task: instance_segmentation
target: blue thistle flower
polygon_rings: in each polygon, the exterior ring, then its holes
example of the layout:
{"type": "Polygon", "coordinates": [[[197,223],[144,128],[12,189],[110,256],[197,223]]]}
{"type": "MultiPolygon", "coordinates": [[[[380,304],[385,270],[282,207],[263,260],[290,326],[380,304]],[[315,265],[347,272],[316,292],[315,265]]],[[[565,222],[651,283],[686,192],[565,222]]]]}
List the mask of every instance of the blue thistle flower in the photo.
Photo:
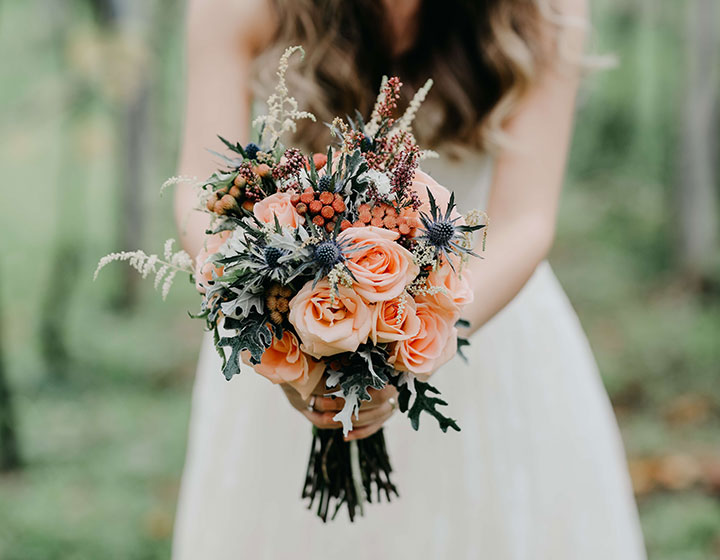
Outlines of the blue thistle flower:
{"type": "Polygon", "coordinates": [[[422,212],[420,217],[423,227],[421,231],[421,237],[434,247],[437,256],[444,256],[452,266],[450,254],[461,256],[468,254],[475,256],[480,256],[461,244],[463,233],[476,231],[485,227],[484,225],[469,226],[455,224],[461,217],[451,218],[452,212],[455,207],[454,193],[452,193],[446,209],[444,213],[438,208],[437,203],[429,188],[427,190],[430,206],[430,214],[422,212]]]}
{"type": "Polygon", "coordinates": [[[331,268],[336,264],[344,260],[341,247],[335,240],[327,240],[321,242],[315,246],[313,257],[317,264],[324,268],[331,268]]]}
{"type": "Polygon", "coordinates": [[[278,266],[278,262],[280,258],[286,254],[286,252],[278,248],[271,246],[266,246],[264,250],[264,256],[266,264],[270,268],[274,268],[278,266]]]}
{"type": "Polygon", "coordinates": [[[329,175],[325,175],[319,178],[317,185],[318,185],[318,190],[323,191],[332,191],[332,179],[329,175]]]}
{"type": "Polygon", "coordinates": [[[257,158],[257,154],[260,150],[260,147],[254,143],[250,142],[245,146],[244,151],[247,158],[253,160],[257,158]]]}

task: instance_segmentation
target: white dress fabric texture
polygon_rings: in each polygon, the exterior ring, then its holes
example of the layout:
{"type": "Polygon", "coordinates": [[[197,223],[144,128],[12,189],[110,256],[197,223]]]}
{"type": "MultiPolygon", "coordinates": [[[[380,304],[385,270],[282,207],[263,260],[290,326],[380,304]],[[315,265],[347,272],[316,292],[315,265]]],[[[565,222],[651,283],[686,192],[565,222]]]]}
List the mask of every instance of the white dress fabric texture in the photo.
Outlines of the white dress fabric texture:
{"type": "MultiPolygon", "coordinates": [[[[548,263],[544,261],[514,300],[474,335],[466,352],[468,364],[456,357],[430,379],[449,403],[446,413],[457,420],[463,431],[442,433],[433,418],[422,416],[420,432],[413,431],[405,415],[395,413],[384,429],[399,496],[391,503],[368,504],[365,515],[351,524],[344,511],[325,525],[300,499],[311,439],[311,424],[289,405],[281,390],[248,368],[227,383],[210,337],[204,338],[193,396],[189,444],[176,521],[173,548],[173,560],[280,559],[347,560],[375,558],[526,560],[641,560],[646,557],[619,431],[582,327],[548,263]]],[[[480,155],[458,161],[429,160],[422,167],[448,188],[455,191],[461,211],[485,207],[492,165],[480,155]]]]}

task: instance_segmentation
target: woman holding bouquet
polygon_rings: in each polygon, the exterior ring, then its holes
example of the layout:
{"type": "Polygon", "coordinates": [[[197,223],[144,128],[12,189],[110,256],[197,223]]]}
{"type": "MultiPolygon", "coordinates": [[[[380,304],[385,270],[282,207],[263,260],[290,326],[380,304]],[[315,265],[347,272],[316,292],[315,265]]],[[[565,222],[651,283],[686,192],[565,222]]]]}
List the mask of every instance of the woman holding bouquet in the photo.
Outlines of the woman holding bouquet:
{"type": "MultiPolygon", "coordinates": [[[[216,135],[248,141],[255,89],[267,83],[263,72],[288,44],[303,44],[307,55],[301,70],[292,77],[292,89],[321,122],[357,109],[369,115],[381,76],[397,74],[412,90],[429,78],[436,80],[415,129],[421,145],[438,150],[444,157],[422,164],[431,177],[455,192],[461,209],[486,208],[492,222],[484,258],[469,265],[469,284],[459,284],[443,269],[432,272],[447,290],[433,295],[436,307],[469,302],[462,316],[470,321],[468,364],[456,358],[432,374],[463,430],[445,435],[431,426],[418,433],[394,417],[394,388],[377,393],[362,407],[349,438],[364,438],[384,427],[401,499],[376,505],[353,525],[343,517],[326,526],[296,502],[303,481],[298,464],[304,460],[310,436],[296,409],[321,430],[340,427],[332,418],[343,405],[324,396],[321,384],[309,400],[284,382],[284,394],[249,371],[227,384],[209,338],[202,350],[194,393],[189,446],[175,530],[173,558],[178,560],[256,558],[466,558],[556,560],[640,560],[645,554],[618,429],[581,326],[545,258],[550,248],[570,137],[587,13],[584,0],[401,0],[190,0],[188,12],[188,93],[181,167],[184,175],[207,176],[217,164],[204,148],[216,146],[216,135]]],[[[204,235],[206,215],[190,212],[195,202],[191,189],[179,190],[175,201],[185,247],[194,255],[210,249],[204,235]]],[[[294,143],[313,149],[329,142],[325,126],[309,123],[299,129],[294,143]]],[[[271,348],[277,355],[298,350],[284,339],[271,348]]],[[[285,371],[263,373],[281,383],[285,371]]]]}

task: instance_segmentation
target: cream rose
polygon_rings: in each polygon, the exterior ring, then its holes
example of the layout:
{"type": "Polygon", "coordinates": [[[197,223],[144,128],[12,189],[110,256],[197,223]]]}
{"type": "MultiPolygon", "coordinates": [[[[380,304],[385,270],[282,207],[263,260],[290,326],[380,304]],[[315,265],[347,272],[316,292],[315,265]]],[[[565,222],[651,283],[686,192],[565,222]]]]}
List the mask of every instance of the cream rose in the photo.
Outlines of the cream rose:
{"type": "Polygon", "coordinates": [[[367,227],[350,227],[338,236],[338,241],[350,241],[346,264],[354,277],[353,287],[367,302],[387,301],[400,295],[419,273],[419,269],[409,251],[395,242],[399,237],[399,233],[380,228],[371,226],[367,227]]]}
{"type": "Polygon", "coordinates": [[[353,289],[338,285],[338,293],[332,299],[330,286],[327,279],[322,279],[313,289],[311,280],[290,301],[289,321],[295,328],[302,343],[300,349],[317,358],[357,350],[358,346],[367,341],[371,328],[372,310],[353,289]]]}
{"type": "Polygon", "coordinates": [[[274,223],[275,216],[281,226],[290,226],[295,228],[304,223],[305,218],[298,214],[291,202],[291,192],[279,192],[269,196],[253,205],[253,213],[258,220],[264,223],[274,223]]]}

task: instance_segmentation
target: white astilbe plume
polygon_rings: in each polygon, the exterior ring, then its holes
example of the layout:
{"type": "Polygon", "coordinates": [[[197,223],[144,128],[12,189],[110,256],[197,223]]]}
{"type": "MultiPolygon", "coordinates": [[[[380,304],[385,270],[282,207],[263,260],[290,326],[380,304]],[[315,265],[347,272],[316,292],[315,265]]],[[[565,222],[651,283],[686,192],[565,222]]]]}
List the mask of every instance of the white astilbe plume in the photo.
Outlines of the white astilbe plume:
{"type": "Polygon", "coordinates": [[[285,77],[289,64],[289,58],[298,50],[304,57],[304,50],[299,46],[287,47],[280,60],[277,73],[278,81],[273,94],[267,99],[267,114],[259,116],[253,121],[253,126],[263,130],[263,138],[268,140],[269,145],[274,147],[277,141],[285,132],[296,132],[296,121],[305,117],[316,122],[316,117],[311,113],[298,110],[298,103],[296,99],[289,95],[285,77]]]}
{"type": "Polygon", "coordinates": [[[429,91],[433,84],[433,79],[428,79],[425,83],[416,93],[402,117],[395,123],[395,127],[401,130],[405,130],[409,131],[418,111],[425,100],[429,91]]]}
{"type": "Polygon", "coordinates": [[[169,239],[165,242],[162,260],[157,254],[148,255],[142,250],[130,252],[121,252],[108,254],[101,259],[94,274],[94,280],[96,280],[101,270],[110,263],[118,261],[124,261],[139,272],[143,278],[147,278],[152,272],[155,278],[154,282],[156,289],[162,284],[161,293],[164,300],[166,298],[175,277],[178,272],[194,273],[193,260],[184,250],[173,252],[174,239],[169,239]]]}
{"type": "Polygon", "coordinates": [[[421,150],[418,155],[418,161],[422,161],[428,159],[436,159],[440,157],[438,153],[437,152],[433,150],[428,149],[426,150],[421,150]]]}
{"type": "Polygon", "coordinates": [[[161,185],[160,192],[161,197],[167,188],[182,183],[189,183],[198,186],[202,184],[197,177],[183,176],[174,176],[169,178],[161,185]]]}
{"type": "Polygon", "coordinates": [[[371,136],[375,134],[379,128],[380,122],[379,109],[385,98],[385,86],[388,80],[388,76],[383,76],[380,85],[380,91],[377,97],[370,119],[365,128],[367,134],[371,136]]]}

